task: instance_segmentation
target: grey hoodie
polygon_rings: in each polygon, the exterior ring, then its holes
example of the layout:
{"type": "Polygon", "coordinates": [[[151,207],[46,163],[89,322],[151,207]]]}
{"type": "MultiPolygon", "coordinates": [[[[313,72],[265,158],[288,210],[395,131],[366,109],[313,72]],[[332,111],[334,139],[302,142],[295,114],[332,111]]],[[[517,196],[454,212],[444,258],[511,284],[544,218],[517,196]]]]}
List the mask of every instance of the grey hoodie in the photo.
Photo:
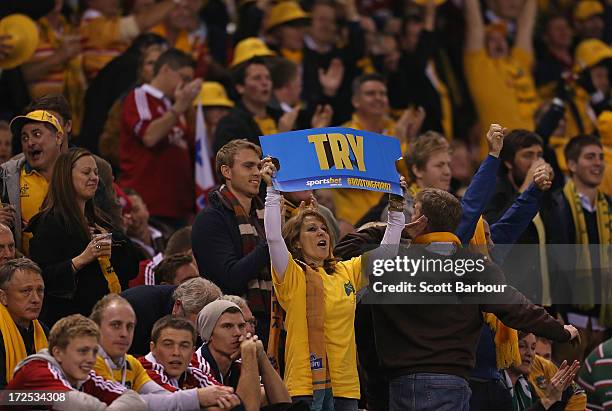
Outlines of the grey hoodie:
{"type": "MultiPolygon", "coordinates": [[[[72,387],[73,389],[66,392],[66,398],[62,401],[54,402],[52,409],[59,411],[143,411],[147,411],[147,405],[137,393],[131,390],[127,390],[117,398],[109,405],[99,400],[95,397],[91,395],[78,390],[81,384],[77,387],[72,387]]],[[[14,372],[15,374],[26,364],[34,360],[43,360],[49,363],[59,372],[62,379],[68,381],[61,367],[47,349],[42,349],[36,354],[29,356],[18,364],[15,368],[14,372]]]]}

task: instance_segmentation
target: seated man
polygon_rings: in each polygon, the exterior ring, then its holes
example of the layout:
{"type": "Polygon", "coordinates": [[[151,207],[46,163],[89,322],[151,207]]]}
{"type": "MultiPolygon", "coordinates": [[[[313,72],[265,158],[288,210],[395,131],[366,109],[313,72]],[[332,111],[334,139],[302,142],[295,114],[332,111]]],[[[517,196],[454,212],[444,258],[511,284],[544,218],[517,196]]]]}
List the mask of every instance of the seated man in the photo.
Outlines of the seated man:
{"type": "MultiPolygon", "coordinates": [[[[167,390],[174,393],[181,390],[187,390],[193,388],[201,388],[219,384],[198,362],[194,352],[196,333],[192,324],[184,319],[171,316],[165,316],[156,322],[151,335],[150,352],[139,360],[151,379],[167,390]]],[[[219,396],[220,406],[230,408],[240,404],[240,398],[247,399],[244,395],[245,388],[241,387],[235,391],[239,395],[219,396]]],[[[234,390],[232,389],[226,392],[232,394],[234,390]]]]}
{"type": "Polygon", "coordinates": [[[218,397],[230,397],[233,390],[215,385],[211,385],[207,387],[173,392],[169,392],[150,378],[140,362],[127,351],[132,342],[136,320],[134,311],[127,300],[116,294],[109,294],[102,298],[94,307],[90,318],[97,323],[101,331],[100,345],[94,369],[98,374],[106,379],[114,381],[141,394],[149,410],[188,410],[199,411],[200,407],[206,407],[222,404],[217,402],[218,397]]]}
{"type": "MultiPolygon", "coordinates": [[[[5,264],[6,262],[15,258],[15,241],[12,232],[9,227],[4,224],[0,223],[0,265],[5,264]]],[[[0,210],[0,214],[4,212],[3,210],[0,210]]]]}
{"type": "Polygon", "coordinates": [[[129,351],[132,355],[139,356],[144,355],[149,352],[149,342],[154,323],[163,316],[170,314],[178,317],[182,317],[195,324],[198,313],[205,305],[215,300],[221,296],[221,291],[214,283],[202,278],[195,278],[185,282],[178,287],[169,285],[144,286],[128,289],[120,294],[130,303],[138,319],[134,332],[134,341],[129,351]]]}
{"type": "Polygon", "coordinates": [[[192,228],[190,226],[177,230],[170,238],[163,253],[158,253],[150,259],[144,260],[140,262],[139,271],[137,277],[130,281],[129,285],[130,287],[135,287],[139,285],[155,285],[155,280],[154,269],[163,259],[166,256],[177,254],[190,255],[193,259],[193,254],[191,244],[191,234],[192,228]]]}
{"type": "Polygon", "coordinates": [[[181,254],[174,254],[163,259],[160,264],[156,266],[154,270],[155,278],[155,284],[162,285],[179,285],[193,278],[200,277],[192,256],[181,254]]]}
{"type": "Polygon", "coordinates": [[[272,366],[265,352],[261,341],[257,339],[257,362],[259,370],[255,376],[246,375],[251,371],[245,369],[245,360],[243,351],[242,362],[237,361],[241,347],[240,342],[251,335],[246,333],[246,323],[239,307],[234,302],[220,299],[205,306],[199,313],[197,322],[199,335],[205,343],[196,352],[199,362],[219,381],[224,385],[232,387],[238,391],[244,379],[258,381],[260,373],[263,386],[261,393],[260,405],[271,404],[290,403],[291,399],[284,383],[272,366]]]}
{"type": "MultiPolygon", "coordinates": [[[[5,387],[7,383],[11,381],[14,368],[20,361],[42,349],[47,347],[46,329],[41,325],[37,319],[41,311],[44,294],[44,284],[40,268],[31,260],[24,258],[7,261],[0,268],[0,389],[5,387]]],[[[0,244],[4,234],[3,232],[0,236],[0,244]]]]}
{"type": "Polygon", "coordinates": [[[16,366],[13,378],[6,388],[8,390],[48,390],[66,392],[65,396],[54,405],[54,409],[71,410],[118,410],[145,411],[147,408],[145,403],[137,393],[111,381],[107,381],[95,373],[93,369],[96,359],[100,334],[99,329],[93,321],[79,314],[75,314],[61,319],[52,327],[49,337],[49,349],[44,349],[28,357],[16,366]]]}

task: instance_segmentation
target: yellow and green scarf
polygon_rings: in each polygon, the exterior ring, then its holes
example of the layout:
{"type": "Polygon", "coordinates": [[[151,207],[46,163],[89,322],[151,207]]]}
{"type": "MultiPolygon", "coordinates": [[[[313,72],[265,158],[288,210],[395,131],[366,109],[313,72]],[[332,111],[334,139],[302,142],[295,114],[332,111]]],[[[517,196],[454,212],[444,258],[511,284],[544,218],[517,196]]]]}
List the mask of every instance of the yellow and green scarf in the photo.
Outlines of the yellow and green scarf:
{"type": "MultiPolygon", "coordinates": [[[[569,205],[575,228],[576,237],[574,242],[582,246],[578,252],[576,264],[576,274],[578,283],[575,289],[577,301],[583,302],[578,307],[584,310],[594,309],[595,303],[591,262],[588,233],[581,201],[572,179],[563,188],[563,193],[569,205]]],[[[598,190],[596,201],[596,214],[599,239],[599,246],[600,266],[602,271],[601,298],[602,303],[612,301],[612,285],[608,283],[608,275],[604,275],[605,271],[610,270],[610,259],[608,253],[609,248],[612,243],[612,211],[604,194],[598,190]]],[[[612,326],[612,304],[602,304],[599,319],[600,324],[606,326],[612,326]]]]}

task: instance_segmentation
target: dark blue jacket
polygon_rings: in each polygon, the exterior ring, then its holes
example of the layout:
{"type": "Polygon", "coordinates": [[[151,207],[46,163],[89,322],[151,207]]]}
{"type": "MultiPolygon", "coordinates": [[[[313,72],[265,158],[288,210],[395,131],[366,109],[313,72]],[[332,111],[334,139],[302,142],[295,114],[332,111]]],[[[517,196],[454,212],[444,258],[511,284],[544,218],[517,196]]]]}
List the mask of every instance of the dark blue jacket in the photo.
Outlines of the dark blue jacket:
{"type": "Polygon", "coordinates": [[[198,214],[192,227],[192,247],[195,259],[202,275],[219,286],[224,294],[241,295],[246,294],[249,281],[258,278],[259,272],[271,264],[267,244],[264,238],[247,256],[243,254],[241,237],[234,211],[226,207],[220,200],[218,191],[214,191],[209,197],[210,205],[198,214]]]}

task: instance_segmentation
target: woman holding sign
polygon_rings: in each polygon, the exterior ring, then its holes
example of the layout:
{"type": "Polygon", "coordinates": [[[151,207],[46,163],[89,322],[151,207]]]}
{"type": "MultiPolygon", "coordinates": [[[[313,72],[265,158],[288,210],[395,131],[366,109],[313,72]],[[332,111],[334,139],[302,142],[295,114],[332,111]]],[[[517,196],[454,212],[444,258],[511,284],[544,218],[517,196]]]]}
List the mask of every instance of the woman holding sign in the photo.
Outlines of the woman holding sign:
{"type": "MultiPolygon", "coordinates": [[[[326,219],[315,208],[304,208],[281,227],[281,194],[272,187],[272,178],[276,170],[271,159],[267,158],[262,161],[262,176],[267,185],[264,221],[266,234],[271,260],[275,295],[278,305],[273,299],[273,321],[268,351],[274,353],[278,339],[273,338],[275,330],[279,330],[284,316],[287,333],[285,356],[285,371],[284,378],[293,399],[301,399],[312,403],[312,410],[357,410],[360,389],[357,371],[354,326],[356,294],[368,281],[362,269],[361,256],[345,261],[338,261],[334,258],[326,219]]],[[[398,244],[404,227],[403,200],[400,196],[391,196],[387,228],[381,244],[398,244]]]]}

